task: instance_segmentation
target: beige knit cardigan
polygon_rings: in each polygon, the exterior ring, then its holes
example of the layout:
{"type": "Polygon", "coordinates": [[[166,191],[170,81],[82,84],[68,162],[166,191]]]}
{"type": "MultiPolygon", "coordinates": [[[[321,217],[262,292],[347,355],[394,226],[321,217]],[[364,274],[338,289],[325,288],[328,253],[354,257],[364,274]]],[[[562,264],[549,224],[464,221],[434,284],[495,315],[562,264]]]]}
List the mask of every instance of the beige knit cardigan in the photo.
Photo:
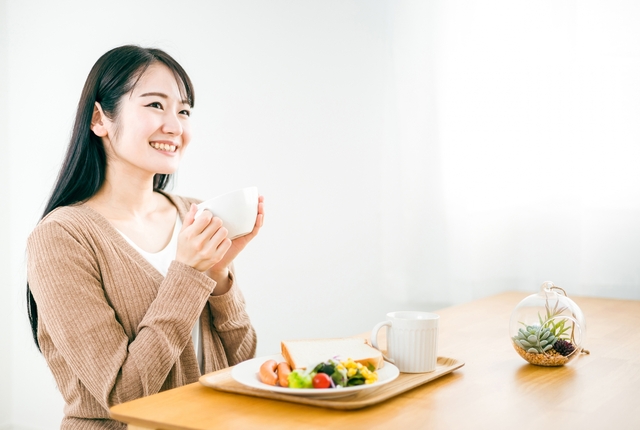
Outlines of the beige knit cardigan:
{"type": "MultiPolygon", "coordinates": [[[[245,309],[244,298],[231,273],[232,288],[224,295],[212,296],[216,283],[204,274],[184,264],[173,260],[165,278],[124,239],[108,220],[85,204],[57,208],[46,216],[29,236],[27,248],[29,285],[38,307],[38,336],[40,347],[66,403],[61,429],[124,429],[126,425],[109,419],[110,406],[197,381],[200,373],[191,335],[193,325],[199,320],[203,343],[205,373],[227,367],[253,357],[256,349],[256,335],[245,309]]],[[[178,209],[179,216],[183,218],[194,200],[165,194],[178,209]]]]}

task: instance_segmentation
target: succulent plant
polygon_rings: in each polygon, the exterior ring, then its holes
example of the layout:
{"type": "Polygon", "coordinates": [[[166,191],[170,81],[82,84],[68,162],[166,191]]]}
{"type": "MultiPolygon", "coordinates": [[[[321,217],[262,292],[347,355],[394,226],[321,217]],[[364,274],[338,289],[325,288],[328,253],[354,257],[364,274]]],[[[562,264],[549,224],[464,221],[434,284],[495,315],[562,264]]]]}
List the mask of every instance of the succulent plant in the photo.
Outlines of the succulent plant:
{"type": "Polygon", "coordinates": [[[548,327],[543,327],[539,325],[531,325],[524,328],[520,328],[517,335],[513,337],[513,341],[524,350],[530,353],[543,353],[552,348],[557,339],[548,327]]]}
{"type": "Polygon", "coordinates": [[[571,342],[564,340],[560,339],[555,342],[555,343],[553,347],[558,353],[564,356],[568,356],[575,351],[575,347],[571,342]]]}

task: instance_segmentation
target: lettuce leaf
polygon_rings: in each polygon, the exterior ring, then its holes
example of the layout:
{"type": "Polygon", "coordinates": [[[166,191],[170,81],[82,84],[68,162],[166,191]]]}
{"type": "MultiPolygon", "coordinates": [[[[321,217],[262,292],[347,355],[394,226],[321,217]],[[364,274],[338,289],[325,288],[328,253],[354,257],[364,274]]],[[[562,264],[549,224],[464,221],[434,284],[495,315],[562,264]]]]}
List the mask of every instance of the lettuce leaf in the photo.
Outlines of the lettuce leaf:
{"type": "Polygon", "coordinates": [[[289,374],[288,378],[289,384],[289,388],[313,388],[312,380],[315,375],[315,372],[307,372],[301,369],[295,369],[289,374]]]}

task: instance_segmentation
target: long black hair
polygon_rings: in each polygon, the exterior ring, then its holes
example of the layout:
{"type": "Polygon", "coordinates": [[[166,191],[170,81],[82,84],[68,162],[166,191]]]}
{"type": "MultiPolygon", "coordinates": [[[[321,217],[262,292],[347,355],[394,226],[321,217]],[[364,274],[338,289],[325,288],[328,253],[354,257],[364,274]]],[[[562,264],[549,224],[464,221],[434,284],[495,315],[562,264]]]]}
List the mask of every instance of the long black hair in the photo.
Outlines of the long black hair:
{"type": "MultiPolygon", "coordinates": [[[[168,67],[173,73],[189,106],[194,107],[194,97],[193,86],[189,77],[181,65],[163,50],[152,48],[145,48],[133,45],[125,45],[113,49],[104,54],[94,65],[87,78],[79,101],[74,125],[69,145],[62,166],[43,213],[41,219],[58,207],[70,205],[84,201],[95,195],[103,184],[106,173],[106,155],[101,138],[94,134],[91,129],[91,123],[96,101],[100,104],[105,115],[111,119],[117,118],[120,99],[132,90],[141,76],[150,65],[159,63],[168,67]]],[[[27,281],[27,308],[33,336],[36,346],[40,349],[38,338],[38,315],[37,306],[27,281]]],[[[164,190],[171,180],[172,174],[155,174],[153,182],[154,190],[164,190]]]]}

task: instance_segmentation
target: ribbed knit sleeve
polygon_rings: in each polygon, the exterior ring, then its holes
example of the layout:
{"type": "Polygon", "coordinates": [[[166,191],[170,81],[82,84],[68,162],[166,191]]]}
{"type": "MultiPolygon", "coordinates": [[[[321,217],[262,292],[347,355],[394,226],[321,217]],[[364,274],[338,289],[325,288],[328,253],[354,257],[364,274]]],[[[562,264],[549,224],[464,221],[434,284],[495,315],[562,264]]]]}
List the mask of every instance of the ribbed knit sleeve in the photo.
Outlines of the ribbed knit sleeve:
{"type": "MultiPolygon", "coordinates": [[[[208,305],[213,327],[204,328],[213,337],[210,341],[205,338],[205,343],[211,346],[211,352],[224,355],[226,359],[221,361],[218,357],[210,357],[211,366],[208,371],[218,370],[224,366],[232,366],[255,356],[257,344],[257,336],[245,308],[245,300],[236,280],[234,265],[230,266],[231,288],[226,294],[219,296],[209,296],[208,305]],[[221,342],[221,349],[217,346],[221,342]]],[[[183,217],[192,203],[199,203],[199,200],[171,195],[166,195],[174,201],[183,217]]]]}
{"type": "MultiPolygon", "coordinates": [[[[77,225],[49,221],[39,224],[28,239],[28,278],[33,295],[38,305],[39,325],[46,328],[47,342],[40,342],[45,356],[61,355],[65,364],[49,363],[58,381],[73,381],[76,377],[106,411],[112,405],[158,392],[190,339],[191,330],[216,283],[193,268],[173,261],[167,276],[159,285],[157,294],[150,304],[145,303],[142,294],[138,304],[134,293],[145,274],[143,270],[131,270],[125,266],[115,268],[101,265],[95,246],[77,225]],[[119,279],[127,279],[117,287],[128,294],[126,304],[131,309],[148,308],[134,336],[125,334],[123,315],[117,314],[109,302],[120,300],[117,296],[105,296],[104,281],[117,284],[119,279]]],[[[67,398],[67,404],[76,400],[67,398]]]]}
{"type": "Polygon", "coordinates": [[[208,301],[213,320],[214,327],[220,338],[224,348],[228,363],[232,366],[255,356],[257,341],[256,333],[251,323],[248,315],[245,309],[245,300],[240,288],[236,285],[234,273],[230,271],[230,275],[232,284],[230,289],[226,294],[219,296],[210,296],[208,301]]]}

